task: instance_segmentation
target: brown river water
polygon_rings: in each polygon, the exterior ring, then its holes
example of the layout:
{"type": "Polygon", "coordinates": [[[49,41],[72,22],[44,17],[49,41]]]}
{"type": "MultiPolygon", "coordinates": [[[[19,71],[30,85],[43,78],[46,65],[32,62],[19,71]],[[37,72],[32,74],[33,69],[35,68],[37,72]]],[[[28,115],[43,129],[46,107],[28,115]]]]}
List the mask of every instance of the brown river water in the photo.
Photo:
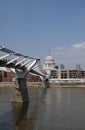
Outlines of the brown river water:
{"type": "Polygon", "coordinates": [[[45,90],[42,88],[28,88],[29,94],[30,102],[29,104],[25,103],[24,104],[20,103],[11,103],[10,100],[11,96],[12,88],[0,88],[0,130],[85,130],[85,88],[49,88],[45,90]]]}

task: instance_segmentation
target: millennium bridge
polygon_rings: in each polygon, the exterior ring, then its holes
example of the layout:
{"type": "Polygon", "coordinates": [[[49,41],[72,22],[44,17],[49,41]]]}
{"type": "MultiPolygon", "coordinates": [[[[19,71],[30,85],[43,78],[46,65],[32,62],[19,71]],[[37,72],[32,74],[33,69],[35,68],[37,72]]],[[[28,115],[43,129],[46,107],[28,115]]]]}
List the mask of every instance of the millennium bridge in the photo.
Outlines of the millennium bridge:
{"type": "Polygon", "coordinates": [[[48,76],[43,73],[41,67],[40,63],[40,59],[38,58],[33,57],[29,56],[26,56],[22,54],[18,53],[7,48],[4,48],[6,47],[0,45],[0,67],[6,67],[10,69],[16,78],[15,83],[16,81],[16,86],[13,90],[11,100],[11,102],[29,102],[29,96],[26,83],[26,75],[30,73],[38,75],[42,80],[44,84],[45,88],[47,88],[49,84],[48,83],[48,76]]]}

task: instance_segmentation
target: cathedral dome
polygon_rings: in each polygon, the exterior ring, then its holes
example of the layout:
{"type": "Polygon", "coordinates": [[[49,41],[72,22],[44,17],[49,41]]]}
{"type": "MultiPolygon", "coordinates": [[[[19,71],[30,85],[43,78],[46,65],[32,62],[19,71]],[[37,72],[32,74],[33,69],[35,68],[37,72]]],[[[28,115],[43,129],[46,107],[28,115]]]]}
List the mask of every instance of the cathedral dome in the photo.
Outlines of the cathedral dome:
{"type": "Polygon", "coordinates": [[[49,52],[49,55],[47,56],[46,57],[43,64],[43,70],[49,74],[51,71],[51,70],[55,69],[55,62],[53,58],[49,52]]]}
{"type": "Polygon", "coordinates": [[[55,63],[53,57],[50,55],[49,55],[45,58],[44,62],[47,63],[52,63],[50,64],[55,63]]]}

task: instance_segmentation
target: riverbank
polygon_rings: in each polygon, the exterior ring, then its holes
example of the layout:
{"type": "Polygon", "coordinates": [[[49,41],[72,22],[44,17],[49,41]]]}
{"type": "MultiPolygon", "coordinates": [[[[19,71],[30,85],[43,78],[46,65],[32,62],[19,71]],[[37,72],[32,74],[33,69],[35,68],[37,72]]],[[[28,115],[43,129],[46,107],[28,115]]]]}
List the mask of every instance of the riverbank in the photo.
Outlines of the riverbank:
{"type": "Polygon", "coordinates": [[[55,87],[66,88],[70,87],[68,88],[85,88],[85,83],[50,83],[50,87],[55,87]]]}
{"type": "MultiPolygon", "coordinates": [[[[27,82],[27,87],[44,87],[44,86],[42,82],[27,82]]],[[[0,87],[16,87],[16,86],[15,82],[0,82],[0,87]]]]}
{"type": "MultiPolygon", "coordinates": [[[[78,87],[83,88],[85,88],[85,83],[50,83],[50,85],[49,83],[50,87],[56,87],[65,88],[63,87],[67,88],[69,87],[76,88],[74,87],[78,88],[76,87],[80,88],[78,87]]],[[[44,86],[45,85],[41,82],[27,82],[27,86],[29,87],[33,87],[37,88],[38,87],[43,88],[44,86]]],[[[3,87],[15,87],[16,86],[15,82],[0,82],[0,88],[3,87]]]]}

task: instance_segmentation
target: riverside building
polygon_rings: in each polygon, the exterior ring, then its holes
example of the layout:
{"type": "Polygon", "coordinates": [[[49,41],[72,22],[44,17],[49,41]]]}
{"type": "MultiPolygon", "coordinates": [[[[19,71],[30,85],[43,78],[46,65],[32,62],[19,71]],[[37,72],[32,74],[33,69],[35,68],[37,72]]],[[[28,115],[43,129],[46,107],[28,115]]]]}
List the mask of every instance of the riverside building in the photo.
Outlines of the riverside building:
{"type": "MultiPolygon", "coordinates": [[[[9,69],[5,67],[0,67],[0,82],[14,82],[15,80],[15,78],[13,74],[10,70],[11,69],[9,69]]],[[[28,74],[26,77],[26,81],[29,82],[41,82],[41,80],[39,76],[31,75],[33,74],[28,74]]]]}
{"type": "Polygon", "coordinates": [[[50,53],[48,54],[50,55],[46,56],[46,57],[43,64],[43,71],[48,74],[50,78],[50,82],[85,82],[85,70],[82,70],[79,64],[78,63],[74,69],[66,69],[64,65],[62,63],[59,68],[57,65],[56,67],[54,59],[50,53]]]}
{"type": "MultiPolygon", "coordinates": [[[[81,66],[78,64],[76,65],[74,69],[66,69],[64,64],[62,64],[59,66],[58,67],[55,63],[55,61],[50,52],[49,53],[46,57],[43,63],[43,72],[47,73],[48,76],[49,74],[50,82],[85,82],[85,70],[81,69],[81,66]]],[[[10,70],[4,67],[0,67],[0,82],[12,82],[14,78],[14,76],[10,70]]],[[[26,81],[29,82],[41,82],[41,80],[39,76],[35,76],[35,75],[30,74],[26,76],[26,81]]]]}

